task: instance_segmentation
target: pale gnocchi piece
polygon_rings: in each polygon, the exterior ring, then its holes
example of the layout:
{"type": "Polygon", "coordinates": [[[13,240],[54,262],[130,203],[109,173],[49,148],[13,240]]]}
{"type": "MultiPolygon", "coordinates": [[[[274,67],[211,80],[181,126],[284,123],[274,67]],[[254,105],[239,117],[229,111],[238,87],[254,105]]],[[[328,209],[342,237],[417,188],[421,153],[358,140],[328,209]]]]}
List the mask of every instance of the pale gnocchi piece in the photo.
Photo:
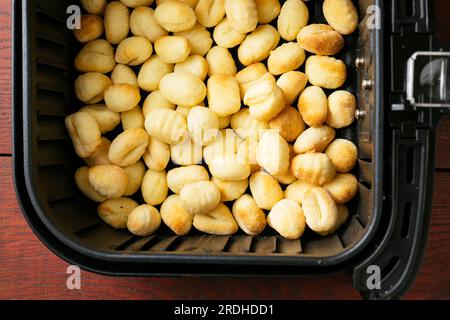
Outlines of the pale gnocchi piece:
{"type": "Polygon", "coordinates": [[[189,115],[189,114],[192,109],[191,107],[178,106],[176,109],[177,114],[178,113],[187,119],[189,115]]]}
{"type": "Polygon", "coordinates": [[[89,166],[106,165],[112,164],[109,158],[108,154],[111,143],[107,138],[101,137],[101,142],[100,144],[92,155],[88,157],[83,159],[89,166]]]}
{"type": "Polygon", "coordinates": [[[232,208],[232,213],[234,218],[241,229],[247,234],[252,236],[256,236],[263,232],[265,228],[267,223],[266,216],[261,208],[260,209],[251,195],[245,194],[235,201],[232,208]]]}
{"type": "Polygon", "coordinates": [[[269,123],[266,121],[262,121],[255,118],[251,117],[250,112],[248,108],[244,108],[239,111],[231,116],[231,128],[243,139],[250,138],[259,141],[265,131],[270,129],[269,123]]]}
{"type": "Polygon", "coordinates": [[[111,1],[106,7],[104,19],[106,40],[112,44],[118,44],[128,36],[130,27],[129,18],[130,20],[130,14],[129,10],[126,5],[125,5],[119,1],[111,1]]]}
{"type": "Polygon", "coordinates": [[[277,180],[267,173],[262,171],[259,171],[252,174],[250,178],[249,184],[252,195],[259,208],[267,210],[271,210],[276,203],[283,199],[283,192],[280,185],[277,180]]]}
{"type": "Polygon", "coordinates": [[[81,72],[97,72],[105,74],[112,71],[116,64],[114,56],[114,50],[110,43],[103,39],[96,39],[85,44],[78,54],[75,58],[74,64],[76,69],[81,72]]]}
{"type": "Polygon", "coordinates": [[[149,6],[155,1],[153,0],[119,0],[123,3],[128,7],[131,8],[135,8],[145,6],[149,6]]]}
{"type": "Polygon", "coordinates": [[[246,179],[250,176],[251,172],[250,164],[243,159],[238,157],[234,154],[227,154],[223,155],[217,155],[210,161],[209,166],[209,170],[212,176],[222,180],[229,181],[240,181],[246,179]]]}
{"type": "Polygon", "coordinates": [[[120,118],[120,114],[116,112],[110,110],[103,104],[98,104],[96,105],[88,105],[80,109],[80,112],[86,112],[90,114],[94,118],[98,125],[101,133],[102,134],[109,132],[115,129],[119,124],[121,120],[120,118]]]}
{"type": "Polygon", "coordinates": [[[132,33],[136,36],[146,37],[148,39],[153,43],[158,39],[163,36],[169,35],[168,33],[164,28],[159,25],[154,16],[154,9],[147,7],[136,7],[132,12],[130,16],[130,28],[132,33]]]}
{"type": "Polygon", "coordinates": [[[167,178],[168,185],[171,191],[175,193],[175,194],[179,194],[181,190],[184,186],[195,182],[204,181],[209,181],[209,175],[207,171],[203,166],[197,165],[192,165],[188,166],[185,166],[172,169],[172,170],[168,171],[167,178]]]}
{"type": "Polygon", "coordinates": [[[185,137],[187,130],[187,126],[186,119],[175,111],[170,109],[164,108],[155,108],[148,113],[145,120],[145,128],[150,136],[168,144],[173,144],[181,142],[185,137]]]}
{"type": "Polygon", "coordinates": [[[306,58],[305,51],[295,42],[289,42],[283,44],[271,52],[268,61],[268,71],[274,75],[280,75],[284,73],[298,69],[304,62],[306,58]]]}
{"type": "Polygon", "coordinates": [[[335,176],[336,172],[335,168],[333,164],[326,154],[320,153],[308,153],[306,154],[301,154],[295,157],[291,162],[290,168],[292,173],[300,180],[307,182],[311,184],[321,186],[332,180],[335,176]]]}
{"type": "Polygon", "coordinates": [[[187,212],[193,215],[205,215],[209,213],[213,210],[219,205],[221,197],[220,192],[214,183],[210,181],[199,181],[197,182],[191,183],[184,186],[183,187],[180,192],[180,200],[183,207],[187,212]]]}
{"type": "Polygon", "coordinates": [[[282,74],[276,82],[277,86],[281,88],[284,94],[286,105],[290,105],[294,104],[294,103],[306,86],[307,82],[307,77],[303,72],[295,71],[291,71],[286,73],[282,74]]]}
{"type": "Polygon", "coordinates": [[[358,15],[357,10],[353,4],[351,0],[325,0],[323,3],[323,11],[325,18],[331,27],[340,33],[344,35],[348,35],[354,32],[358,25],[358,15]]]}
{"type": "Polygon", "coordinates": [[[335,138],[336,134],[334,129],[325,125],[320,127],[311,127],[306,130],[299,136],[294,145],[294,149],[295,153],[299,154],[304,153],[308,153],[323,152],[328,146],[335,138]]]}
{"type": "Polygon", "coordinates": [[[293,107],[287,106],[274,118],[270,120],[269,125],[270,129],[279,131],[280,136],[288,142],[292,142],[296,140],[305,130],[306,126],[299,112],[293,107]]]}
{"type": "Polygon", "coordinates": [[[324,185],[323,188],[329,192],[334,200],[338,204],[343,204],[348,202],[354,198],[358,191],[358,182],[357,178],[353,175],[348,173],[337,173],[334,179],[324,185]]]}
{"type": "Polygon", "coordinates": [[[187,120],[188,129],[192,140],[197,144],[201,146],[205,146],[209,144],[215,140],[218,132],[218,128],[219,124],[217,114],[209,108],[203,107],[197,106],[199,107],[193,107],[189,113],[187,120]]]}
{"type": "Polygon", "coordinates": [[[256,152],[256,157],[259,165],[272,175],[283,175],[287,173],[289,168],[289,163],[290,153],[289,149],[288,144],[275,130],[269,130],[264,133],[261,139],[258,144],[256,152]]]}
{"type": "Polygon", "coordinates": [[[215,140],[210,144],[204,148],[203,153],[204,159],[206,164],[210,164],[213,158],[217,156],[223,156],[227,154],[233,155],[237,154],[238,148],[243,141],[232,129],[226,129],[219,131],[215,140]]]}
{"type": "Polygon", "coordinates": [[[258,17],[258,23],[261,24],[265,24],[269,23],[276,18],[277,18],[280,13],[281,9],[281,6],[279,0],[254,0],[256,6],[258,17]]]}
{"type": "Polygon", "coordinates": [[[183,37],[189,42],[191,49],[190,55],[197,55],[202,56],[206,55],[211,48],[213,43],[213,40],[209,31],[203,26],[197,23],[190,29],[180,32],[175,33],[174,35],[183,37]]]}
{"type": "Polygon", "coordinates": [[[209,108],[216,113],[219,117],[223,117],[231,115],[239,111],[241,105],[239,89],[239,86],[236,79],[233,76],[224,74],[217,74],[210,77],[207,83],[207,95],[209,108]]]}
{"type": "MultiPolygon", "coordinates": [[[[195,8],[199,1],[200,0],[177,0],[183,2],[187,4],[194,9],[195,8]]],[[[156,2],[157,6],[166,1],[169,1],[167,0],[156,0],[156,2]]]]}
{"type": "Polygon", "coordinates": [[[162,61],[157,55],[154,55],[149,59],[142,65],[140,70],[138,74],[138,85],[142,90],[150,92],[154,91],[159,89],[160,81],[164,76],[173,72],[174,68],[174,64],[168,64],[162,61]]]}
{"type": "Polygon", "coordinates": [[[276,48],[280,40],[280,36],[278,32],[275,28],[270,25],[259,25],[254,31],[247,35],[243,42],[241,44],[238,49],[238,57],[240,62],[245,66],[261,61],[267,58],[270,54],[271,50],[276,48]]]}
{"type": "Polygon", "coordinates": [[[109,199],[103,202],[98,206],[97,211],[100,218],[106,223],[112,227],[116,229],[125,229],[127,226],[128,217],[132,210],[138,206],[137,202],[127,197],[123,197],[118,199],[109,199]]]}
{"type": "Polygon", "coordinates": [[[358,150],[355,144],[349,140],[341,139],[336,139],[329,145],[325,152],[328,156],[334,165],[337,172],[346,173],[351,171],[354,167],[358,159],[358,150]]]}
{"type": "Polygon", "coordinates": [[[139,106],[136,106],[136,107],[128,111],[122,112],[121,115],[120,114],[123,129],[126,130],[132,128],[144,128],[144,124],[145,120],[142,110],[139,106]]]}
{"type": "Polygon", "coordinates": [[[229,208],[223,204],[219,204],[215,209],[211,211],[206,215],[194,215],[193,226],[198,230],[209,234],[218,235],[230,235],[236,233],[238,230],[238,226],[231,213],[229,208]]]}
{"type": "Polygon", "coordinates": [[[142,64],[149,59],[153,52],[153,47],[151,41],[144,37],[133,36],[125,39],[120,42],[116,50],[115,59],[117,63],[124,64],[131,66],[137,66],[142,64]]]}
{"type": "Polygon", "coordinates": [[[258,22],[258,14],[254,0],[225,0],[225,10],[227,17],[233,25],[233,28],[243,33],[248,33],[256,29],[258,22]]]}
{"type": "Polygon", "coordinates": [[[124,193],[124,196],[129,196],[133,195],[138,192],[141,187],[142,183],[146,170],[144,163],[141,161],[139,161],[134,164],[123,168],[125,171],[128,177],[128,183],[127,188],[124,193]]]}
{"type": "Polygon", "coordinates": [[[137,76],[134,72],[130,67],[123,64],[117,64],[112,72],[111,77],[112,83],[115,84],[122,84],[124,83],[135,86],[138,86],[137,77],[137,76]]]}
{"type": "Polygon", "coordinates": [[[96,104],[104,99],[104,94],[107,88],[111,86],[112,82],[108,77],[100,73],[96,72],[89,72],[79,76],[75,81],[74,87],[75,95],[80,101],[86,104],[96,104]]]}
{"type": "Polygon", "coordinates": [[[205,99],[207,91],[205,85],[201,79],[193,75],[186,73],[177,72],[175,73],[170,73],[166,75],[161,79],[159,87],[160,91],[168,101],[174,104],[188,107],[192,107],[198,105],[205,99]]]}
{"type": "Polygon", "coordinates": [[[234,201],[244,194],[248,187],[248,179],[237,181],[227,181],[223,180],[213,177],[211,181],[215,183],[221,194],[221,201],[224,202],[234,201]]]}
{"type": "Polygon", "coordinates": [[[225,0],[199,0],[195,8],[195,12],[198,23],[202,25],[207,28],[215,27],[225,16],[225,8],[224,4],[225,0]]]}
{"type": "Polygon", "coordinates": [[[165,171],[160,171],[148,170],[144,176],[142,183],[141,190],[143,198],[146,203],[154,206],[162,204],[166,199],[168,194],[167,175],[165,171]]]}
{"type": "Polygon", "coordinates": [[[333,233],[338,230],[341,226],[343,226],[348,219],[349,215],[349,211],[347,206],[342,204],[337,204],[337,222],[334,227],[324,232],[316,232],[319,234],[323,236],[333,233]]]}
{"type": "Polygon", "coordinates": [[[103,15],[105,11],[107,3],[107,0],[80,0],[81,4],[86,11],[91,14],[103,15]]]}
{"type": "Polygon", "coordinates": [[[171,153],[169,145],[156,139],[157,138],[150,137],[148,145],[142,157],[147,167],[152,170],[156,171],[160,171],[165,170],[170,160],[171,153]]]}
{"type": "Polygon", "coordinates": [[[307,7],[302,0],[288,0],[284,2],[278,17],[278,31],[282,38],[287,41],[292,41],[296,39],[297,35],[300,31],[303,28],[307,25],[309,17],[309,12],[307,7]]]}
{"type": "Polygon", "coordinates": [[[127,228],[131,233],[141,237],[145,237],[151,235],[156,232],[161,224],[161,218],[160,214],[156,208],[148,204],[144,204],[139,206],[132,210],[128,217],[127,224],[127,228]]]}
{"type": "Polygon", "coordinates": [[[259,81],[250,87],[244,97],[244,104],[249,106],[250,115],[255,118],[262,121],[269,121],[275,117],[284,109],[285,105],[284,95],[281,89],[273,82],[269,80],[265,80],[263,81],[259,81]]]}
{"type": "Polygon", "coordinates": [[[180,199],[179,195],[170,195],[164,202],[161,206],[160,213],[164,224],[168,226],[176,235],[182,236],[188,234],[192,227],[193,223],[194,216],[186,211],[183,207],[180,199]]]}
{"type": "Polygon", "coordinates": [[[183,2],[179,1],[171,0],[167,0],[158,5],[155,11],[154,15],[157,22],[166,30],[170,32],[178,32],[182,31],[187,30],[193,27],[196,21],[196,16],[194,10],[187,4],[183,2]]]}
{"type": "Polygon", "coordinates": [[[127,130],[126,130],[115,138],[112,143],[109,150],[109,158],[111,162],[119,166],[124,167],[129,166],[137,162],[141,158],[145,151],[147,147],[149,141],[149,137],[147,133],[144,129],[138,128],[132,128],[127,130]]]}
{"type": "Polygon", "coordinates": [[[65,125],[74,146],[76,152],[78,156],[82,158],[86,158],[92,156],[100,145],[102,143],[100,130],[98,125],[94,118],[87,112],[77,112],[77,113],[70,115],[65,118],[65,125]]]}
{"type": "Polygon", "coordinates": [[[104,28],[103,18],[97,15],[91,14],[86,14],[81,16],[80,23],[80,29],[74,29],[74,36],[79,42],[84,43],[97,39],[103,34],[104,28]]]}
{"type": "Polygon", "coordinates": [[[338,129],[346,127],[350,125],[354,122],[355,118],[356,104],[357,104],[356,99],[353,94],[347,91],[341,90],[332,93],[328,98],[328,111],[326,123],[331,126],[338,129]]]}
{"type": "Polygon", "coordinates": [[[345,82],[347,77],[347,73],[346,66],[343,61],[332,57],[324,56],[316,56],[310,56],[306,61],[305,68],[305,72],[308,77],[308,81],[313,85],[328,89],[336,89],[342,86],[345,82]]]}
{"type": "Polygon", "coordinates": [[[158,56],[164,63],[169,64],[173,64],[180,63],[186,60],[189,55],[191,51],[191,46],[189,42],[184,37],[178,36],[164,36],[155,41],[155,51],[158,56]]]}
{"type": "Polygon", "coordinates": [[[98,166],[92,167],[89,169],[88,176],[90,184],[96,192],[108,198],[118,199],[123,196],[127,188],[128,184],[128,176],[124,169],[118,166],[114,165],[100,165],[98,166]]]}
{"type": "Polygon", "coordinates": [[[301,207],[296,201],[288,199],[283,199],[274,205],[267,217],[267,224],[278,232],[282,236],[286,239],[291,240],[296,240],[300,238],[303,234],[305,230],[306,225],[306,221],[305,216],[301,207]]]}
{"type": "Polygon", "coordinates": [[[312,24],[301,29],[297,36],[297,40],[300,46],[305,50],[314,54],[324,56],[332,56],[336,54],[341,51],[344,46],[344,40],[342,36],[330,26],[326,24],[312,24]]]}
{"type": "Polygon", "coordinates": [[[317,127],[322,125],[326,122],[328,113],[328,103],[327,98],[323,89],[317,86],[309,86],[303,90],[299,98],[298,104],[298,108],[303,119],[305,123],[312,127],[317,127]]]}
{"type": "Polygon", "coordinates": [[[168,101],[162,94],[161,91],[157,90],[152,92],[151,92],[144,101],[143,106],[143,112],[145,118],[151,110],[158,108],[164,108],[172,110],[175,110],[176,106],[168,101]]]}
{"type": "Polygon", "coordinates": [[[209,65],[206,59],[199,55],[192,55],[187,57],[184,61],[175,65],[174,71],[179,72],[191,74],[200,78],[203,82],[208,74],[209,65]]]}
{"type": "Polygon", "coordinates": [[[281,184],[285,185],[289,185],[297,181],[298,180],[288,169],[288,172],[282,175],[279,175],[273,177],[281,184]]]}
{"type": "Polygon", "coordinates": [[[104,93],[104,98],[106,106],[113,112],[125,112],[130,110],[136,107],[141,99],[139,88],[135,86],[128,84],[113,84],[107,88],[104,93]]]}
{"type": "Polygon", "coordinates": [[[183,142],[176,144],[170,145],[171,153],[171,159],[174,164],[186,166],[198,164],[202,162],[203,150],[201,146],[196,144],[191,139],[187,138],[183,142]]]}
{"type": "Polygon", "coordinates": [[[254,139],[248,138],[238,146],[237,156],[250,164],[252,174],[253,173],[260,170],[261,170],[261,168],[258,163],[256,155],[256,153],[258,145],[258,141],[254,139]]]}
{"type": "Polygon", "coordinates": [[[243,99],[245,95],[252,86],[258,82],[267,80],[273,82],[271,83],[276,83],[276,80],[274,76],[268,72],[266,66],[261,63],[255,63],[243,69],[237,73],[236,78],[239,84],[241,96],[241,99],[243,99]]]}
{"type": "Polygon", "coordinates": [[[101,194],[95,190],[89,181],[89,167],[87,166],[83,166],[85,167],[80,167],[75,173],[75,181],[78,188],[86,197],[95,202],[102,202],[108,199],[107,198],[107,197],[101,194]]]}
{"type": "Polygon", "coordinates": [[[239,45],[245,40],[246,34],[239,31],[234,28],[232,22],[225,17],[214,29],[213,36],[214,41],[221,47],[226,48],[233,48],[239,45]]]}
{"type": "Polygon", "coordinates": [[[337,208],[336,204],[329,193],[324,188],[316,187],[305,194],[302,204],[302,208],[306,219],[306,223],[310,229],[323,235],[331,233],[336,227],[338,221],[337,208]]]}
{"type": "Polygon", "coordinates": [[[297,202],[301,205],[303,201],[305,194],[317,186],[314,185],[300,180],[297,181],[289,185],[284,192],[284,198],[293,200],[297,202]]]}
{"type": "Polygon", "coordinates": [[[219,123],[219,129],[221,130],[226,128],[230,126],[231,118],[231,116],[225,116],[223,117],[218,117],[219,123]]]}
{"type": "Polygon", "coordinates": [[[223,75],[221,74],[235,76],[237,72],[237,68],[234,60],[231,54],[228,49],[217,46],[213,46],[206,56],[207,61],[209,66],[208,71],[209,76],[218,75],[223,75]]]}

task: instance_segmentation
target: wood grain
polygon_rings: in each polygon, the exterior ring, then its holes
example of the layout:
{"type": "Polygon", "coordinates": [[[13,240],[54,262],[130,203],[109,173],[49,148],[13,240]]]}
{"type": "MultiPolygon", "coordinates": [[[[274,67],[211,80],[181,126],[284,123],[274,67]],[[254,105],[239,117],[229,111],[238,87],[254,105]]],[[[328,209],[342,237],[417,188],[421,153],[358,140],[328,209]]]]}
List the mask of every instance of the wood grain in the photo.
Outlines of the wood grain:
{"type": "MultiPolygon", "coordinates": [[[[0,225],[0,299],[358,299],[359,295],[351,286],[351,279],[347,274],[335,277],[308,279],[303,278],[287,279],[262,279],[204,278],[200,277],[188,278],[122,278],[102,276],[87,272],[82,272],[82,287],[80,291],[71,291],[66,288],[66,269],[68,264],[51,253],[35,236],[25,221],[16,200],[12,182],[12,159],[1,155],[9,155],[11,151],[11,42],[10,11],[11,1],[0,0],[0,225]]],[[[408,299],[450,299],[450,220],[450,172],[437,172],[432,225],[426,258],[419,276],[413,287],[406,297],[408,299]]],[[[450,117],[441,122],[438,132],[437,168],[450,169],[450,117]]]]}
{"type": "Polygon", "coordinates": [[[442,147],[446,148],[445,146],[450,146],[450,116],[445,116],[447,117],[442,118],[438,126],[437,133],[437,145],[441,147],[437,149],[436,156],[436,169],[450,169],[450,151],[446,152],[442,151],[442,147]]]}
{"type": "Polygon", "coordinates": [[[11,92],[12,92],[11,79],[11,49],[12,45],[11,36],[11,1],[1,0],[0,3],[0,154],[11,154],[11,101],[12,97],[11,92]]]}

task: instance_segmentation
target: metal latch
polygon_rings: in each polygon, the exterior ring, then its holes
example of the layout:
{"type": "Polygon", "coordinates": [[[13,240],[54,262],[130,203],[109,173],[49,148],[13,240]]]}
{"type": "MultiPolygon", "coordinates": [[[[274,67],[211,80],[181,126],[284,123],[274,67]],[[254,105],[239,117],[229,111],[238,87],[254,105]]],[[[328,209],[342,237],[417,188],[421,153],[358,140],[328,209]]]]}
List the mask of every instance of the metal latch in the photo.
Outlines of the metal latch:
{"type": "Polygon", "coordinates": [[[415,52],[409,59],[407,63],[407,99],[414,108],[450,108],[450,89],[449,85],[450,81],[449,77],[450,73],[450,52],[415,52]]]}

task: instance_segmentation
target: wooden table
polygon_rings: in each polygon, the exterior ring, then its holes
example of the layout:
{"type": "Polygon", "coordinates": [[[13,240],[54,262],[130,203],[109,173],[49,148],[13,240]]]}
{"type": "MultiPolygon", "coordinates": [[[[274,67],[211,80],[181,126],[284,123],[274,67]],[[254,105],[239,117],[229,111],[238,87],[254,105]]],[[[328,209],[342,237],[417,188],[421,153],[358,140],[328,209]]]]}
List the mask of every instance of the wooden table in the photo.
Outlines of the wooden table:
{"type": "MultiPolygon", "coordinates": [[[[351,286],[351,278],[345,275],[330,278],[316,279],[237,279],[221,278],[217,279],[203,278],[120,278],[102,276],[82,271],[82,290],[69,291],[66,287],[66,269],[68,264],[57,257],[41,244],[25,222],[15,196],[12,179],[11,136],[11,30],[10,25],[11,17],[10,0],[0,0],[0,299],[166,299],[358,299],[359,295],[351,286]]],[[[450,118],[446,118],[441,124],[439,130],[438,158],[436,172],[436,185],[431,233],[427,253],[422,270],[415,284],[406,298],[411,299],[450,299],[450,118]]]]}

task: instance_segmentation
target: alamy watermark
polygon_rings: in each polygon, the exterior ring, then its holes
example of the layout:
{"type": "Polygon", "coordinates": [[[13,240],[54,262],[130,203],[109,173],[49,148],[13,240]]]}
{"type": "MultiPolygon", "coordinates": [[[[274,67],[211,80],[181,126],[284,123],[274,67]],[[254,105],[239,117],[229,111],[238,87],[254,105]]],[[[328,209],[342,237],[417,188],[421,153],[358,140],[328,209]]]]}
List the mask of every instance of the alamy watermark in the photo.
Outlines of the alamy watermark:
{"type": "Polygon", "coordinates": [[[66,270],[66,274],[70,275],[67,277],[66,284],[67,289],[72,290],[81,290],[81,270],[79,266],[73,265],[69,265],[66,270]]]}

